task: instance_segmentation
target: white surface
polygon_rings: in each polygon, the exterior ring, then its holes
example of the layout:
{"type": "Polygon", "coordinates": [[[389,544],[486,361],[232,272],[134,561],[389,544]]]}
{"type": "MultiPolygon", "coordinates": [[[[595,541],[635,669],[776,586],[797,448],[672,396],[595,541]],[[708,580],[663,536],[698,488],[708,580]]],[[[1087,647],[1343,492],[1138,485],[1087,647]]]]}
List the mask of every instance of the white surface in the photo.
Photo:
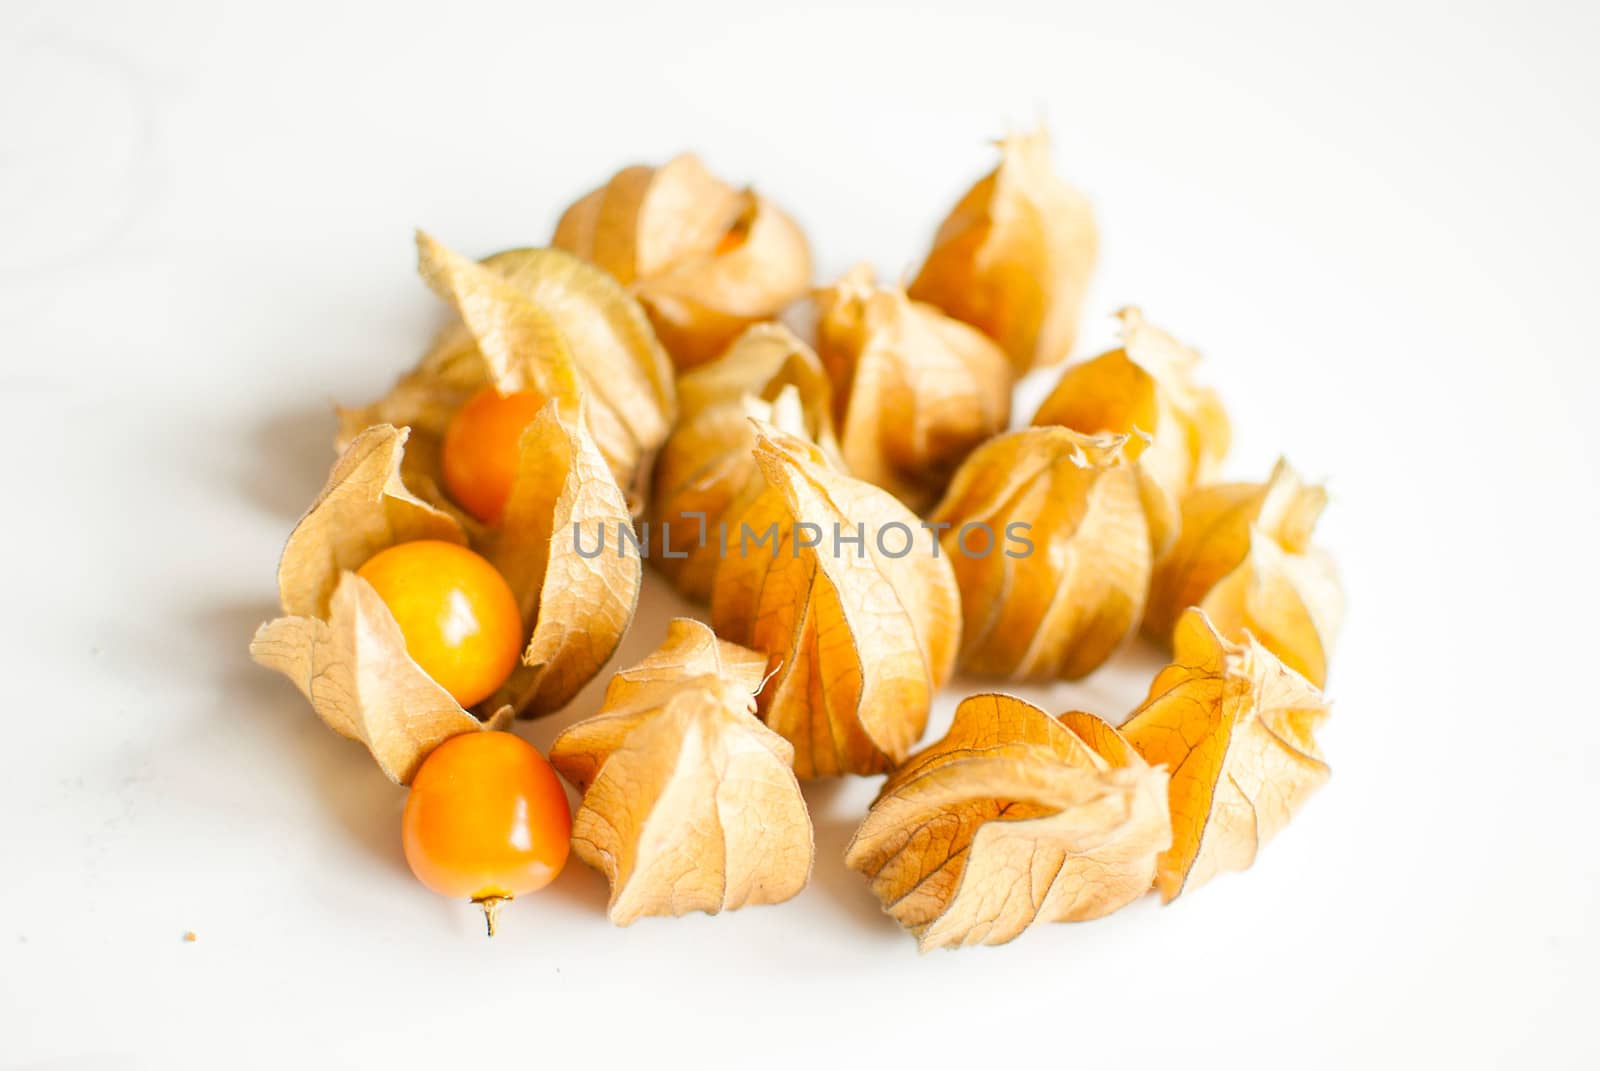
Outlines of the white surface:
{"type": "MultiPolygon", "coordinates": [[[[783,15],[662,3],[643,15],[600,4],[239,6],[6,3],[0,15],[0,453],[7,463],[4,776],[0,776],[0,1065],[26,1067],[247,1066],[316,1053],[295,1066],[545,1067],[560,1059],[634,1064],[1053,1067],[1390,1064],[1594,1066],[1597,932],[1595,620],[1599,100],[1597,11],[1579,4],[1131,5],[918,4],[902,13],[785,4],[783,15]],[[510,908],[492,944],[470,908],[433,898],[408,877],[397,841],[402,798],[358,749],[321,728],[288,684],[246,661],[248,634],[273,608],[273,568],[282,538],[327,471],[331,399],[370,400],[416,356],[442,311],[412,273],[414,224],[471,253],[543,241],[563,204],[623,164],[695,147],[723,175],[755,182],[802,218],[827,277],[865,256],[891,274],[914,266],[951,199],[991,163],[984,140],[1041,114],[1054,124],[1059,167],[1095,197],[1105,241],[1085,349],[1109,337],[1103,314],[1130,300],[1201,348],[1240,429],[1232,474],[1262,476],[1280,449],[1336,493],[1322,535],[1342,559],[1352,608],[1333,679],[1332,783],[1247,874],[1223,879],[1167,910],[1148,900],[1102,923],[1035,930],[1009,947],[920,957],[837,858],[874,783],[812,788],[820,850],[814,885],[790,905],[613,929],[603,920],[604,880],[575,863],[548,893],[510,908]]],[[[1033,694],[1120,717],[1139,697],[1149,665],[1130,655],[1120,672],[1033,694]]],[[[623,650],[631,658],[658,642],[671,601],[656,588],[623,650]]],[[[592,704],[523,729],[540,746],[592,704]]]]}

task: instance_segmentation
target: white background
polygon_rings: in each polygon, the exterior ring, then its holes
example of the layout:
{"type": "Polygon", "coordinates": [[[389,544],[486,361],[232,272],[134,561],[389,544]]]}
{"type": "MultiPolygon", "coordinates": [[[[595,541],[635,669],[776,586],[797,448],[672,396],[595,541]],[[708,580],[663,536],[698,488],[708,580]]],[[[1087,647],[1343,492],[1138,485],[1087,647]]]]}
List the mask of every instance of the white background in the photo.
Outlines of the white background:
{"type": "MultiPolygon", "coordinates": [[[[26,1067],[613,1065],[1022,1067],[1428,1065],[1595,1066],[1597,974],[1596,454],[1600,15],[1583,3],[1004,4],[710,6],[579,4],[36,4],[6,1],[0,11],[0,450],[5,462],[0,787],[0,1065],[26,1067]],[[620,166],[694,148],[722,175],[755,183],[802,219],[824,280],[864,257],[892,276],[916,265],[947,206],[993,160],[985,140],[1044,116],[1054,126],[1058,167],[1094,197],[1105,241],[1083,352],[1110,338],[1109,311],[1129,301],[1201,348],[1240,432],[1230,473],[1259,479],[1280,451],[1334,491],[1321,536],[1340,555],[1352,606],[1331,682],[1333,780],[1247,874],[1223,878],[1165,910],[1149,899],[1102,923],[1039,928],[1008,947],[919,956],[838,857],[876,782],[810,787],[820,847],[813,886],[788,905],[613,928],[604,920],[605,881],[575,862],[548,892],[511,906],[492,944],[471,908],[434,898],[408,876],[397,839],[402,797],[359,749],[323,729],[288,683],[248,663],[246,640],[273,608],[276,553],[329,467],[332,401],[369,401],[417,356],[443,311],[412,273],[414,225],[471,254],[545,241],[562,206],[620,166]]],[[[1029,692],[1049,706],[1124,715],[1156,663],[1137,649],[1090,682],[1029,692]]],[[[657,643],[676,604],[655,587],[623,649],[630,661],[657,643]]],[[[569,712],[521,729],[539,746],[594,705],[593,689],[569,712]]]]}

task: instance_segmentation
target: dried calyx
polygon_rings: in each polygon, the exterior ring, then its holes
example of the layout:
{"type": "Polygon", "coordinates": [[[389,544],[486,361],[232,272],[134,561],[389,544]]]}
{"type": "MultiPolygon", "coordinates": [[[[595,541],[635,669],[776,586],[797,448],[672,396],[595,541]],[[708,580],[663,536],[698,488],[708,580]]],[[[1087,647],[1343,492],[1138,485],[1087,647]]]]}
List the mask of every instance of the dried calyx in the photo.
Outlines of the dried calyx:
{"type": "Polygon", "coordinates": [[[565,730],[552,745],[550,762],[584,794],[573,824],[573,850],[589,865],[605,873],[612,887],[608,916],[620,926],[645,916],[674,916],[697,910],[712,914],[754,904],[778,903],[797,894],[809,879],[813,853],[812,827],[792,766],[793,747],[754,717],[754,697],[765,675],[766,656],[718,640],[708,627],[690,619],[674,620],[665,643],[642,662],[612,678],[599,714],[565,730]]]}
{"type": "Polygon", "coordinates": [[[811,260],[805,237],[791,218],[757,193],[732,187],[707,171],[696,157],[685,154],[660,167],[629,166],[568,208],[559,221],[552,243],[605,269],[638,297],[678,367],[687,368],[715,358],[750,324],[769,318],[803,294],[810,282],[811,260]]]}
{"type": "Polygon", "coordinates": [[[1099,666],[1140,622],[1154,558],[1169,540],[1173,521],[1165,494],[1125,450],[1125,436],[1089,436],[1063,427],[1034,427],[992,438],[968,457],[932,517],[960,587],[964,617],[961,668],[975,674],[1016,679],[1078,679],[1099,666]]]}
{"type": "Polygon", "coordinates": [[[1218,633],[1202,611],[1191,608],[1180,619],[1174,634],[1174,661],[1153,680],[1146,702],[1123,724],[1122,733],[1147,761],[1169,770],[1173,843],[1159,860],[1155,886],[1167,902],[1222,873],[1249,868],[1261,847],[1277,834],[1330,774],[1313,734],[1329,713],[1321,692],[1253,640],[1233,645],[1218,633]]]}
{"type": "Polygon", "coordinates": [[[914,510],[923,510],[935,502],[957,466],[977,445],[1007,426],[1013,373],[1004,353],[979,331],[909,297],[900,288],[874,284],[870,269],[861,265],[815,295],[819,353],[835,385],[837,414],[843,458],[849,473],[889,490],[914,510]]]}
{"type": "Polygon", "coordinates": [[[796,747],[795,768],[802,778],[884,772],[904,758],[924,730],[934,692],[950,675],[960,636],[960,600],[946,557],[938,553],[930,532],[889,493],[836,471],[816,446],[769,426],[760,426],[755,455],[767,485],[735,523],[739,545],[719,563],[713,586],[712,615],[718,634],[768,654],[775,672],[760,696],[761,717],[796,747]]]}
{"type": "Polygon", "coordinates": [[[1319,688],[1326,684],[1329,654],[1343,615],[1343,597],[1335,564],[1327,552],[1311,544],[1312,533],[1328,498],[1323,487],[1307,484],[1281,459],[1265,483],[1231,483],[1199,487],[1182,499],[1179,539],[1156,567],[1143,626],[1147,637],[1168,644],[1179,615],[1189,606],[1201,607],[1224,637],[1242,643],[1248,634],[1319,688]]]}
{"type": "Polygon", "coordinates": [[[766,486],[753,453],[757,435],[754,420],[815,444],[829,459],[838,460],[838,448],[833,432],[831,386],[816,354],[782,325],[760,323],[746,330],[722,356],[683,375],[678,384],[683,417],[664,447],[657,464],[649,518],[654,550],[650,561],[684,594],[699,601],[709,599],[715,568],[726,552],[729,535],[737,543],[736,521],[766,486]]]}
{"type": "Polygon", "coordinates": [[[1114,911],[1149,891],[1159,855],[1170,846],[1166,772],[1147,764],[1111,726],[1090,714],[1073,712],[1056,719],[1020,699],[1003,695],[978,695],[963,701],[946,736],[893,771],[847,850],[847,865],[867,876],[886,911],[917,937],[922,949],[1006,943],[1036,923],[1089,920],[1114,911]]]}
{"type": "Polygon", "coordinates": [[[1125,434],[1125,450],[1169,496],[1173,507],[1193,487],[1213,481],[1232,440],[1228,417],[1214,392],[1194,382],[1193,373],[1200,355],[1165,332],[1147,323],[1138,309],[1130,307],[1118,312],[1123,346],[1066,368],[1053,391],[1041,404],[1032,421],[1034,425],[1060,425],[1085,433],[1125,434]]]}
{"type": "Polygon", "coordinates": [[[441,445],[452,420],[467,401],[487,386],[504,395],[526,391],[571,404],[582,396],[586,427],[634,512],[643,508],[644,486],[655,454],[667,436],[677,412],[672,367],[637,302],[604,272],[558,249],[516,249],[474,262],[419,234],[419,268],[426,282],[458,312],[461,320],[444,331],[417,367],[403,377],[388,396],[369,406],[341,410],[341,444],[374,423],[410,427],[413,439],[407,453],[407,479],[420,496],[454,513],[469,531],[477,524],[446,493],[441,470],[441,445]]]}
{"type": "Polygon", "coordinates": [[[424,539],[466,544],[469,535],[455,517],[413,494],[402,475],[408,431],[381,424],[357,434],[341,456],[317,500],[291,533],[279,565],[280,599],[285,616],[260,627],[250,648],[256,660],[291,677],[329,727],[366,745],[391,779],[406,783],[432,748],[454,734],[502,725],[513,715],[537,716],[563,707],[608,659],[632,617],[642,571],[637,557],[578,555],[574,530],[628,523],[623,498],[578,415],[551,401],[523,435],[518,472],[502,527],[481,536],[477,547],[501,573],[517,600],[527,636],[521,664],[492,696],[468,713],[409,657],[398,624],[375,590],[353,571],[386,547],[424,539]]]}
{"type": "Polygon", "coordinates": [[[908,292],[983,331],[1007,352],[1019,373],[1066,358],[1075,340],[1082,301],[1098,254],[1098,233],[1087,199],[1052,172],[1047,134],[1042,131],[1006,137],[1000,144],[1001,164],[965,194],[939,228],[932,249],[908,292]]]}

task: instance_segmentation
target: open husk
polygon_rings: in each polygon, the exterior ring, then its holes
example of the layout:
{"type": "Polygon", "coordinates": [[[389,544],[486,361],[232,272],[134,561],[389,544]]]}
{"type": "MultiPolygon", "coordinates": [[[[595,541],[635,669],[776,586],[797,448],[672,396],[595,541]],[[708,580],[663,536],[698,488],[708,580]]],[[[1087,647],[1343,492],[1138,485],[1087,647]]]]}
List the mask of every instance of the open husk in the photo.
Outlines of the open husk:
{"type": "Polygon", "coordinates": [[[862,264],[816,295],[818,351],[835,384],[841,448],[847,472],[889,490],[916,512],[933,505],[962,459],[981,442],[1005,428],[1009,420],[1013,372],[1004,352],[979,331],[922,302],[910,300],[901,288],[875,285],[870,268],[862,264]]]}
{"type": "Polygon", "coordinates": [[[652,564],[689,598],[708,600],[715,570],[722,555],[725,529],[766,487],[752,452],[757,437],[752,420],[768,423],[785,432],[816,443],[830,459],[838,456],[831,414],[831,386],[817,356],[787,329],[777,324],[758,324],[746,330],[722,357],[685,373],[678,382],[682,417],[658,457],[649,518],[653,531],[652,564]]]}
{"type": "Polygon", "coordinates": [[[563,731],[551,747],[550,762],[585,794],[573,822],[573,849],[585,863],[605,873],[612,889],[608,915],[617,926],[645,916],[675,916],[698,910],[712,914],[749,905],[779,903],[796,895],[808,881],[814,853],[812,827],[792,765],[793,747],[754,717],[755,697],[765,675],[766,657],[719,640],[707,626],[693,620],[676,619],[662,648],[610,681],[600,713],[563,731]]]}
{"type": "Polygon", "coordinates": [[[1149,891],[1159,855],[1171,845],[1166,772],[1148,765],[1108,724],[1089,714],[1074,711],[1056,719],[1016,697],[986,693],[962,701],[947,736],[893,771],[847,850],[846,864],[867,876],[887,913],[918,938],[921,949],[1007,943],[1035,923],[1083,921],[1107,915],[1149,891]]]}
{"type": "Polygon", "coordinates": [[[1193,373],[1200,355],[1162,330],[1147,323],[1138,309],[1129,307],[1118,312],[1123,346],[1067,368],[1032,420],[1033,425],[1061,425],[1085,433],[1107,433],[1128,435],[1124,448],[1170,496],[1174,507],[1192,487],[1213,481],[1231,442],[1229,420],[1215,392],[1194,382],[1193,373]]]}
{"type": "Polygon", "coordinates": [[[960,598],[948,562],[920,521],[887,492],[833,470],[815,445],[762,425],[754,453],[768,486],[740,517],[714,580],[711,614],[719,635],[768,654],[775,673],[759,697],[764,721],[796,746],[795,768],[802,778],[883,772],[903,760],[924,730],[933,693],[950,675],[960,636],[960,598]]]}
{"type": "MultiPolygon", "coordinates": [[[[459,313],[460,321],[444,331],[418,366],[401,378],[389,395],[370,406],[341,410],[341,444],[374,423],[411,427],[413,437],[407,455],[407,478],[419,495],[444,508],[455,509],[443,490],[439,456],[442,441],[453,415],[476,391],[490,384],[502,394],[530,390],[569,404],[582,394],[588,430],[636,512],[641,507],[652,460],[677,416],[673,369],[638,303],[607,274],[559,249],[514,249],[474,263],[419,232],[419,269],[427,283],[459,313]]],[[[477,523],[456,509],[457,516],[469,530],[477,523]]]]}
{"type": "Polygon", "coordinates": [[[1124,724],[1122,733],[1148,762],[1165,766],[1170,773],[1169,796],[1173,833],[1173,846],[1160,857],[1155,885],[1166,902],[1203,884],[1219,873],[1247,869],[1259,851],[1330,776],[1313,734],[1329,710],[1319,690],[1253,640],[1238,646],[1222,638],[1199,609],[1185,611],[1174,632],[1174,661],[1154,679],[1146,702],[1124,724]]]}
{"type": "Polygon", "coordinates": [[[961,668],[974,674],[1019,679],[1080,678],[1100,665],[1138,624],[1143,610],[1155,552],[1166,545],[1173,522],[1166,496],[1142,468],[1127,458],[1123,436],[1090,436],[1062,427],[1036,427],[1000,435],[970,454],[932,517],[961,591],[964,619],[961,668]]]}
{"type": "Polygon", "coordinates": [[[1343,615],[1343,596],[1333,559],[1311,543],[1313,529],[1328,500],[1324,488],[1306,484],[1285,461],[1279,460],[1266,484],[1236,483],[1198,487],[1182,500],[1180,534],[1171,551],[1156,566],[1143,632],[1158,643],[1167,644],[1180,614],[1189,606],[1201,607],[1222,635],[1239,643],[1249,634],[1317,687],[1326,685],[1330,651],[1343,615]]]}
{"type": "Polygon", "coordinates": [[[484,540],[484,553],[501,572],[516,595],[529,636],[521,664],[491,700],[510,703],[521,717],[539,716],[564,708],[609,660],[632,620],[642,581],[642,561],[622,532],[631,526],[629,508],[580,415],[569,415],[558,402],[548,404],[521,438],[518,467],[501,525],[484,540]]]}
{"type": "Polygon", "coordinates": [[[632,617],[642,570],[637,556],[601,555],[586,559],[576,552],[575,527],[593,539],[594,528],[629,523],[623,498],[579,418],[552,401],[524,434],[518,471],[503,524],[476,544],[508,581],[529,633],[522,663],[496,693],[468,713],[409,657],[397,623],[373,588],[353,572],[369,558],[390,546],[425,538],[467,543],[467,534],[452,515],[425,502],[408,490],[401,474],[408,431],[380,424],[358,433],[340,457],[319,497],[288,538],[279,568],[280,601],[286,616],[261,626],[250,646],[254,659],[291,677],[329,727],[368,746],[388,777],[406,784],[430,749],[453,734],[560,709],[606,662],[632,617]]]}
{"type": "Polygon", "coordinates": [[[1066,358],[1075,340],[1081,305],[1098,253],[1098,233],[1087,198],[1053,174],[1047,134],[1043,130],[1010,136],[1000,142],[1001,164],[963,196],[936,233],[933,247],[908,292],[983,331],[1007,352],[1019,373],[1066,358]]]}
{"type": "Polygon", "coordinates": [[[569,207],[559,221],[552,245],[586,258],[606,270],[638,297],[680,369],[716,358],[750,323],[769,318],[805,292],[811,278],[811,257],[804,235],[789,216],[752,190],[738,190],[712,175],[694,155],[684,154],[657,168],[632,165],[569,207]]]}

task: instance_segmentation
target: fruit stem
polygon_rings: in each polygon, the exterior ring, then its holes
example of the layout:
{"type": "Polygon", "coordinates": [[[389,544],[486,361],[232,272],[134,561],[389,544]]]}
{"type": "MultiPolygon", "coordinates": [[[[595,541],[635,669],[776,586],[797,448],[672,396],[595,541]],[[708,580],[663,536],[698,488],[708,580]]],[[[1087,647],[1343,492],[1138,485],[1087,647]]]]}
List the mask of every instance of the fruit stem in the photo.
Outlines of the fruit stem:
{"type": "Polygon", "coordinates": [[[484,911],[487,935],[492,938],[495,934],[497,917],[500,907],[509,898],[492,895],[473,900],[484,911]]]}

